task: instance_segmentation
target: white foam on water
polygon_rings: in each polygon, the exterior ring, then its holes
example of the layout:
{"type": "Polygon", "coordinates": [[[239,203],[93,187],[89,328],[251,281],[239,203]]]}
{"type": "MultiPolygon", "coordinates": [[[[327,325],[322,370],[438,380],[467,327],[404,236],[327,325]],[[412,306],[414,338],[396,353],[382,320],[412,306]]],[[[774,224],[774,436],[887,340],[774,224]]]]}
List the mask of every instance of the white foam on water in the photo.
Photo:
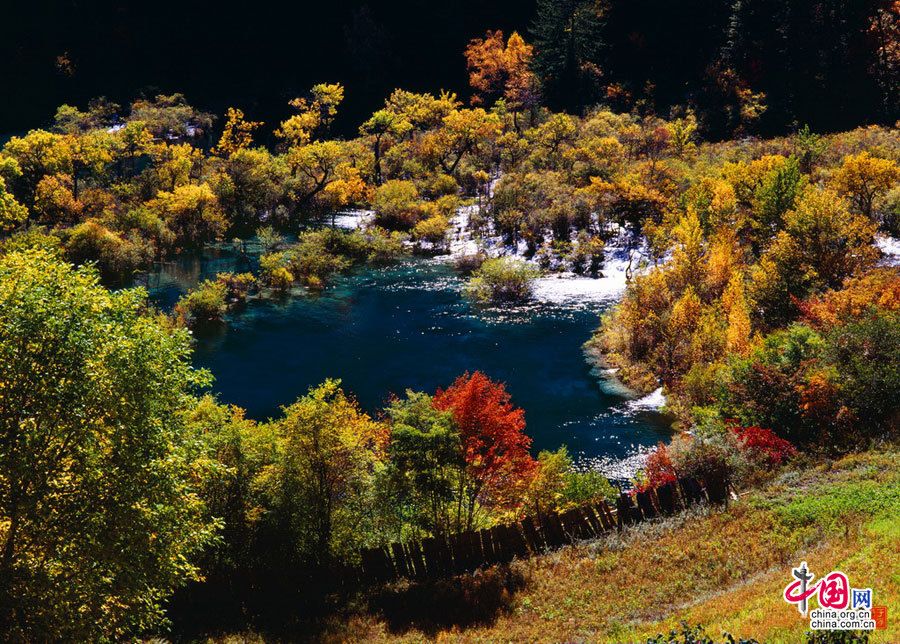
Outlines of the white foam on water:
{"type": "Polygon", "coordinates": [[[353,230],[362,228],[369,224],[374,218],[374,212],[370,210],[355,209],[342,212],[326,219],[322,222],[329,225],[333,222],[335,227],[346,230],[353,230]]]}
{"type": "Polygon", "coordinates": [[[881,251],[883,255],[879,263],[883,266],[900,266],[900,238],[893,237],[888,235],[878,234],[875,237],[875,244],[881,251]]]}
{"type": "Polygon", "coordinates": [[[666,405],[666,399],[661,386],[648,395],[634,400],[627,401],[624,405],[629,410],[634,412],[643,411],[657,411],[666,405]]]}

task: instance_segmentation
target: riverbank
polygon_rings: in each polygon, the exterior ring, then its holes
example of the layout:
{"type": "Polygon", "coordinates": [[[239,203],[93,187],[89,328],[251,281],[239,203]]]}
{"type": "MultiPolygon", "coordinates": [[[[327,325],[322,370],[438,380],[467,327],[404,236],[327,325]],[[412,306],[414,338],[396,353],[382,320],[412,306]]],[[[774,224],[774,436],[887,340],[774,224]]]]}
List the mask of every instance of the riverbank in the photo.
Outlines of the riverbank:
{"type": "MultiPolygon", "coordinates": [[[[900,521],[900,454],[889,448],[818,463],[802,462],[773,475],[767,483],[745,492],[725,510],[704,508],[666,519],[659,519],[541,557],[489,569],[444,582],[417,584],[402,582],[354,599],[345,608],[317,623],[321,641],[392,642],[446,641],[611,642],[642,642],[673,629],[681,631],[683,621],[718,640],[723,633],[775,644],[803,642],[810,623],[781,598],[793,567],[804,561],[821,578],[834,569],[845,573],[854,587],[872,588],[873,605],[893,607],[900,603],[900,585],[896,575],[884,574],[884,563],[894,557],[900,521]]],[[[887,628],[868,633],[871,644],[896,642],[900,637],[899,621],[888,619],[887,628]]],[[[240,641],[262,641],[267,637],[259,633],[243,633],[240,641]]]]}

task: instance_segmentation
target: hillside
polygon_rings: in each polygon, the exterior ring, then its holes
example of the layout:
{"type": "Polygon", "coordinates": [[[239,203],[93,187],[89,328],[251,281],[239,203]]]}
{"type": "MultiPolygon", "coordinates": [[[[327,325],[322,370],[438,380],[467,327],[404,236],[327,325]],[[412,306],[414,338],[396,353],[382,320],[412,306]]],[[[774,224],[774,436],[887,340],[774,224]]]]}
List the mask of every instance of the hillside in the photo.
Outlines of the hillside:
{"type": "Polygon", "coordinates": [[[900,467],[896,450],[862,453],[814,466],[789,469],[761,487],[745,493],[726,510],[703,508],[535,559],[434,586],[397,585],[375,593],[329,624],[324,638],[334,641],[513,641],[638,642],[679,627],[680,620],[704,626],[708,635],[719,640],[723,631],[764,642],[798,643],[804,639],[804,621],[780,596],[793,568],[805,559],[812,571],[842,570],[854,585],[872,587],[874,604],[888,606],[888,629],[872,632],[869,642],[900,641],[900,627],[893,616],[900,607],[900,579],[895,558],[900,545],[900,467]]]}

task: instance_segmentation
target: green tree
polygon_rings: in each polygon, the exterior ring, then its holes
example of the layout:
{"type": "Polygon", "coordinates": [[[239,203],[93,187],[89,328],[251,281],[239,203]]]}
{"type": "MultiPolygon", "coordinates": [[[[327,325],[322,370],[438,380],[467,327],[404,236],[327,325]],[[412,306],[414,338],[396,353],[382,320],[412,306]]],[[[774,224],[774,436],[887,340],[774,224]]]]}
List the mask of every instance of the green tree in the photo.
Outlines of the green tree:
{"type": "Polygon", "coordinates": [[[405,398],[393,401],[387,410],[391,423],[391,441],[388,451],[391,472],[400,500],[400,508],[411,507],[411,516],[400,517],[403,521],[432,534],[445,534],[451,531],[453,503],[459,479],[465,466],[460,435],[450,412],[437,410],[428,394],[408,391],[405,398]]]}
{"type": "Polygon", "coordinates": [[[213,537],[215,524],[204,516],[202,504],[191,482],[195,445],[187,438],[180,413],[193,404],[192,390],[209,379],[190,367],[190,335],[159,318],[146,316],[146,294],[138,289],[111,293],[100,287],[93,269],[74,269],[41,249],[11,253],[0,258],[0,422],[0,630],[11,640],[117,640],[158,627],[163,620],[162,603],[175,587],[198,574],[192,559],[213,537]]]}
{"type": "Polygon", "coordinates": [[[280,454],[276,463],[262,472],[258,485],[264,486],[269,496],[270,516],[279,533],[279,540],[287,549],[285,563],[306,564],[328,564],[336,557],[352,557],[359,546],[364,544],[369,534],[367,524],[372,521],[375,471],[382,463],[386,433],[384,427],[359,410],[356,402],[345,395],[338,380],[327,380],[284,410],[284,417],[276,422],[280,454]]]}
{"type": "Polygon", "coordinates": [[[590,103],[597,95],[598,84],[601,73],[599,63],[603,42],[603,20],[604,4],[593,0],[538,0],[537,14],[531,30],[535,48],[533,67],[544,84],[547,97],[555,106],[574,110],[590,103]]]}

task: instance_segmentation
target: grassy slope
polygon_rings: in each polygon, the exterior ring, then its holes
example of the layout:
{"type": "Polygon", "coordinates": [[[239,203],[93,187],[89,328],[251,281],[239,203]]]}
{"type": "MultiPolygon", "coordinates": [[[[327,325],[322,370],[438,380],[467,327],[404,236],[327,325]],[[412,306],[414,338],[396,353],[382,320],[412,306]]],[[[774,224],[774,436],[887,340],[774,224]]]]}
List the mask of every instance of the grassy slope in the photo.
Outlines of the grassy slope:
{"type": "Polygon", "coordinates": [[[635,642],[668,630],[682,620],[705,625],[710,636],[718,637],[723,630],[769,642],[801,642],[805,628],[798,612],[780,599],[792,567],[804,559],[818,576],[837,568],[847,573],[853,586],[873,588],[875,604],[888,606],[888,630],[874,632],[872,642],[900,642],[900,451],[883,451],[851,456],[825,466],[787,472],[760,489],[748,493],[726,511],[701,510],[547,556],[456,581],[428,587],[393,587],[366,599],[355,609],[333,621],[326,631],[334,641],[392,640],[534,641],[635,642]]]}

